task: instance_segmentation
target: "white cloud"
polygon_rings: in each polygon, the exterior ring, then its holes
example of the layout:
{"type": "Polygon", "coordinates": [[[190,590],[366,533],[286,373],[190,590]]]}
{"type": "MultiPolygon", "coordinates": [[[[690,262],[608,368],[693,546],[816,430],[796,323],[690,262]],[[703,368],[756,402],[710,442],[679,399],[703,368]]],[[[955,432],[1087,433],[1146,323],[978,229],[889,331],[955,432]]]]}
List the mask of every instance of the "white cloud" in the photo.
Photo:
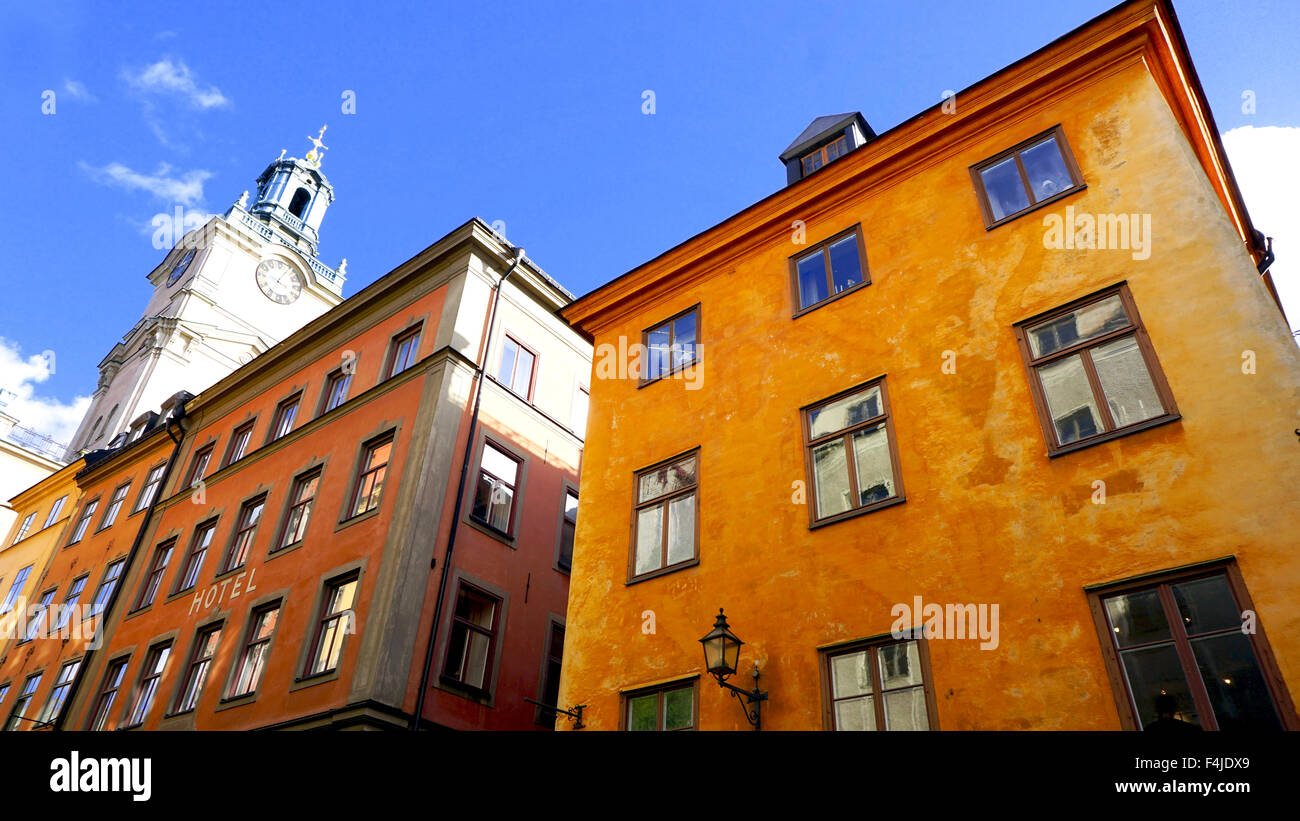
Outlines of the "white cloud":
{"type": "Polygon", "coordinates": [[[65,444],[70,441],[90,404],[90,396],[78,396],[66,404],[56,397],[39,395],[36,387],[49,379],[56,366],[56,352],[46,351],[24,357],[21,348],[15,343],[0,337],[0,391],[5,391],[0,396],[8,402],[3,411],[18,420],[18,424],[31,429],[65,444]]]}
{"type": "Polygon", "coordinates": [[[1257,229],[1272,239],[1277,260],[1271,268],[1272,277],[1293,330],[1300,328],[1300,202],[1295,193],[1300,187],[1300,127],[1260,127],[1246,126],[1230,130],[1221,137],[1252,221],[1257,229]]]}
{"type": "Polygon", "coordinates": [[[90,102],[95,102],[96,98],[90,93],[85,85],[79,81],[71,79],[65,79],[63,89],[68,95],[75,99],[90,102]]]}
{"type": "Polygon", "coordinates": [[[148,192],[160,200],[185,206],[193,206],[204,201],[204,182],[212,176],[211,172],[200,169],[192,170],[179,175],[174,174],[171,165],[161,163],[152,175],[135,171],[121,163],[114,162],[102,167],[92,166],[84,162],[78,162],[81,169],[97,182],[107,185],[114,185],[131,191],[140,190],[148,192]]]}
{"type": "Polygon", "coordinates": [[[195,108],[206,109],[228,106],[231,101],[215,86],[200,87],[190,68],[180,59],[165,58],[137,70],[124,69],[121,75],[130,87],[145,94],[169,95],[179,97],[195,108]]]}

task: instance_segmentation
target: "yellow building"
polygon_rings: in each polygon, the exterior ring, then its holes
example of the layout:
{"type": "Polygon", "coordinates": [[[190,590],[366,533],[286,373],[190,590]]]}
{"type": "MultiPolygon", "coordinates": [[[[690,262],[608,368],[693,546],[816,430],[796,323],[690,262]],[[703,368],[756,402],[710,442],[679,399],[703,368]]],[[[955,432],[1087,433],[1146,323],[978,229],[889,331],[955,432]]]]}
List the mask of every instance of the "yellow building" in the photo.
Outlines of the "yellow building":
{"type": "Polygon", "coordinates": [[[560,706],[585,705],[584,724],[594,729],[748,729],[747,716],[709,674],[700,642],[721,609],[744,644],[728,684],[762,691],[762,729],[972,729],[1297,728],[1290,690],[1300,684],[1300,564],[1294,555],[1300,503],[1294,476],[1300,357],[1265,275],[1270,256],[1247,215],[1170,4],[1140,0],[1119,7],[879,136],[857,114],[820,118],[784,152],[788,186],[571,304],[562,314],[595,342],[591,416],[584,458],[560,706]]]}

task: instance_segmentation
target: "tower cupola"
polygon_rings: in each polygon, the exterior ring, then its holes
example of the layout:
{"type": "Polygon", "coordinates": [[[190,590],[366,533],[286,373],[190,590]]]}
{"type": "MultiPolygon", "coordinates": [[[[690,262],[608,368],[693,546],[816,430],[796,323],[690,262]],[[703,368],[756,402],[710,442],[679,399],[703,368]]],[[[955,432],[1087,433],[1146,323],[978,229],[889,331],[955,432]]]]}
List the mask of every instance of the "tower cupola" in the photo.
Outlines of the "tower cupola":
{"type": "Polygon", "coordinates": [[[284,151],[258,176],[256,199],[247,212],[292,238],[299,247],[316,257],[319,238],[319,229],[325,212],[334,199],[334,190],[321,170],[324,151],[323,135],[327,127],[323,126],[317,136],[306,138],[314,145],[304,158],[286,157],[284,151]]]}

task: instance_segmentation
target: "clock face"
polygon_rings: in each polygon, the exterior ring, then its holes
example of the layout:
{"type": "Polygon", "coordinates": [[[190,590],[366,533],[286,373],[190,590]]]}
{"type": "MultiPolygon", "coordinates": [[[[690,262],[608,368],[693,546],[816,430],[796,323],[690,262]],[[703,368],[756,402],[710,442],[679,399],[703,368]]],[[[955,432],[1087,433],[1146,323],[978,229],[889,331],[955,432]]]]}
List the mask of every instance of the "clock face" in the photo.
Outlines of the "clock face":
{"type": "Polygon", "coordinates": [[[166,283],[169,287],[176,282],[185,272],[194,258],[197,249],[191,249],[176,264],[169,275],[166,283]]]}
{"type": "Polygon", "coordinates": [[[280,304],[291,304],[299,297],[303,283],[298,273],[281,259],[271,258],[261,262],[256,269],[256,280],[259,287],[268,298],[280,304]]]}

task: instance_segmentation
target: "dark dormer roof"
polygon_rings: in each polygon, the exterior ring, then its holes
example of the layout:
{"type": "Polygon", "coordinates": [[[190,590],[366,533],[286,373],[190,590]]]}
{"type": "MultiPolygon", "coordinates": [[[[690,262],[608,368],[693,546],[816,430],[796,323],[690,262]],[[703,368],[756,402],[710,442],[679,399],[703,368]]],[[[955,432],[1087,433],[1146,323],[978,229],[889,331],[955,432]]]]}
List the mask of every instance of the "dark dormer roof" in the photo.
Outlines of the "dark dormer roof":
{"type": "Polygon", "coordinates": [[[809,148],[831,133],[841,132],[851,123],[855,120],[860,121],[864,133],[873,136],[860,112],[851,112],[840,114],[817,117],[810,124],[787,148],[779,157],[783,162],[798,154],[802,154],[805,147],[809,148]]]}

